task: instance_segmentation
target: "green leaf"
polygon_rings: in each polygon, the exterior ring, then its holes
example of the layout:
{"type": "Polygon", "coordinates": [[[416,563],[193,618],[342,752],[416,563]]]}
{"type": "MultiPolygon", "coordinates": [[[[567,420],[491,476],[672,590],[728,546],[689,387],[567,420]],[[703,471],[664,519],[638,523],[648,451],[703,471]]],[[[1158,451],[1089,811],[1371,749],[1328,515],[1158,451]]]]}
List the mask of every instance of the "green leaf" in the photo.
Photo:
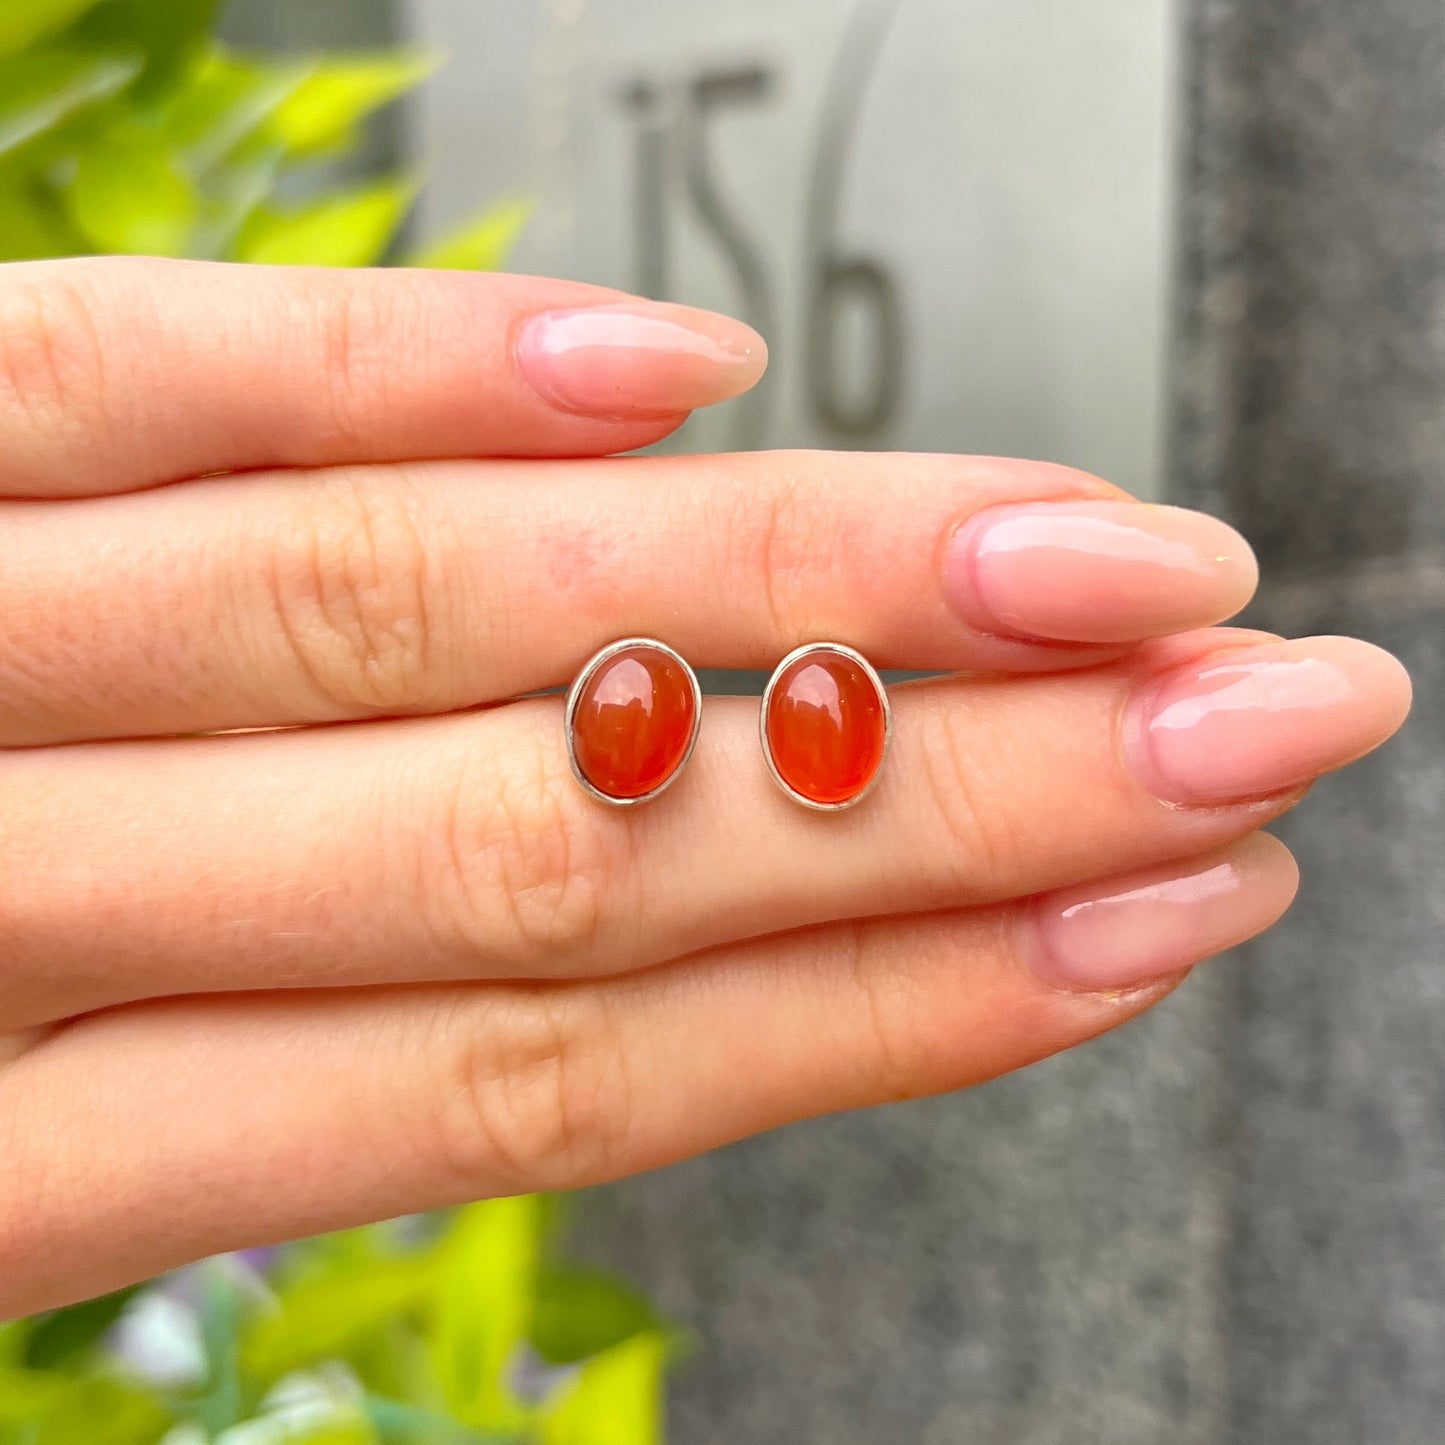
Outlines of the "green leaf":
{"type": "Polygon", "coordinates": [[[90,10],[77,30],[78,38],[87,45],[104,45],[120,41],[143,48],[147,62],[137,90],[144,98],[159,93],[172,84],[203,50],[220,8],[219,0],[105,0],[90,10]]]}
{"type": "Polygon", "coordinates": [[[69,1378],[57,1373],[0,1367],[0,1425],[36,1419],[51,1405],[62,1398],[71,1385],[69,1378]]]}
{"type": "Polygon", "coordinates": [[[108,1377],[76,1378],[49,1372],[29,1374],[0,1371],[0,1423],[18,1427],[11,1438],[37,1445],[153,1445],[172,1422],[171,1414],[142,1390],[108,1377]]]}
{"type": "Polygon", "coordinates": [[[223,260],[233,258],[241,234],[262,209],[275,190],[280,172],[280,155],[274,151],[256,151],[217,167],[199,180],[200,210],[188,253],[199,259],[223,260]]]}
{"type": "Polygon", "coordinates": [[[30,1320],[21,1319],[0,1323],[0,1369],[18,1366],[24,1354],[33,1325],[30,1320]]]}
{"type": "Polygon", "coordinates": [[[256,136],[265,119],[298,82],[301,74],[294,66],[266,68],[238,62],[217,46],[186,73],[154,113],[155,122],[181,156],[196,185],[200,207],[189,250],[197,258],[220,259],[229,256],[243,225],[273,193],[278,182],[283,156],[279,147],[260,141],[256,136]]]}
{"type": "Polygon", "coordinates": [[[112,47],[89,51],[63,44],[0,61],[0,156],[50,131],[87,107],[117,94],[134,80],[144,66],[144,53],[135,48],[112,47]]]}
{"type": "Polygon", "coordinates": [[[663,1373],[668,1351],[666,1339],[658,1333],[639,1335],[589,1361],[547,1415],[541,1433],[541,1445],[659,1445],[663,1438],[663,1373]]]}
{"type": "Polygon", "coordinates": [[[360,121],[416,86],[438,68],[438,57],[422,51],[405,50],[351,58],[330,58],[318,63],[270,118],[269,129],[273,138],[290,152],[300,155],[322,153],[348,141],[360,121]]]}
{"type": "Polygon", "coordinates": [[[207,1262],[203,1269],[204,1286],[201,1305],[201,1329],[205,1347],[208,1373],[206,1394],[196,1405],[196,1417],[212,1435],[239,1422],[242,1416],[243,1392],[239,1366],[238,1336],[240,1327],[240,1303],[234,1266],[223,1256],[207,1262]]]}
{"type": "Polygon", "coordinates": [[[388,179],[335,195],[296,211],[257,210],[243,230],[235,248],[235,259],[255,263],[355,267],[378,263],[403,221],[416,195],[416,185],[408,180],[388,179]]]}
{"type": "Polygon", "coordinates": [[[515,1445],[516,1437],[509,1435],[484,1434],[468,1428],[432,1411],[398,1401],[372,1396],[365,1398],[363,1406],[367,1417],[385,1445],[413,1445],[424,1440],[429,1445],[515,1445]]]}
{"type": "Polygon", "coordinates": [[[508,1373],[530,1331],[538,1263],[541,1208],[535,1198],[524,1196],[482,1202],[459,1211],[437,1254],[438,1288],[429,1342],[434,1372],[449,1411],[461,1422],[479,1429],[505,1432],[519,1428],[528,1414],[509,1386],[508,1373]]]}
{"type": "Polygon", "coordinates": [[[96,1345],[117,1320],[128,1302],[139,1292],[140,1285],[128,1288],[50,1313],[37,1322],[27,1342],[22,1363],[29,1368],[38,1370],[51,1369],[66,1363],[96,1345]]]}
{"type": "Polygon", "coordinates": [[[66,28],[96,4],[98,0],[5,0],[0,6],[0,56],[13,55],[66,28]]]}
{"type": "Polygon", "coordinates": [[[105,252],[185,255],[198,214],[199,200],[196,189],[164,137],[139,125],[113,127],[82,151],[68,198],[74,219],[95,247],[105,252]]]}
{"type": "Polygon", "coordinates": [[[552,1365],[572,1364],[603,1352],[636,1335],[661,1328],[661,1322],[648,1300],[626,1282],[600,1271],[555,1267],[544,1270],[539,1279],[530,1342],[542,1359],[552,1365]]]}
{"type": "Polygon", "coordinates": [[[284,150],[261,133],[266,120],[305,77],[305,69],[292,65],[262,66],[239,60],[220,47],[214,47],[178,80],[162,104],[152,110],[154,122],[184,159],[199,192],[199,214],[189,247],[191,255],[211,259],[230,257],[244,225],[276,190],[284,158],[284,150]]]}
{"type": "Polygon", "coordinates": [[[404,1257],[366,1262],[310,1276],[280,1289],[275,1308],[258,1316],[243,1334],[240,1363],[248,1377],[264,1386],[297,1369],[329,1359],[346,1357],[358,1340],[419,1304],[432,1283],[426,1259],[404,1257]]]}
{"type": "MultiPolygon", "coordinates": [[[[258,131],[277,108],[305,80],[306,69],[291,64],[263,66],[239,60],[221,47],[213,47],[179,80],[155,112],[156,123],[199,171],[220,164],[231,152],[258,131]]],[[[280,153],[281,148],[272,142],[255,148],[280,153]]]]}
{"type": "Polygon", "coordinates": [[[150,1445],[161,1437],[174,1422],[174,1417],[149,1395],[114,1380],[98,1378],[77,1383],[66,1395],[63,1402],[48,1413],[37,1436],[37,1445],[140,1445],[150,1445]]]}
{"type": "Polygon", "coordinates": [[[48,187],[31,176],[0,171],[0,262],[76,255],[89,249],[88,243],[76,230],[48,187]]]}
{"type": "Polygon", "coordinates": [[[362,1411],[355,1409],[320,1409],[314,1414],[307,1410],[288,1410],[283,1407],[273,1412],[264,1412],[214,1437],[214,1445],[379,1445],[381,1439],[375,1427],[362,1411]]]}
{"type": "Polygon", "coordinates": [[[501,201],[440,239],[417,252],[406,264],[430,268],[496,270],[502,266],[534,209],[534,202],[524,198],[514,198],[501,201]]]}

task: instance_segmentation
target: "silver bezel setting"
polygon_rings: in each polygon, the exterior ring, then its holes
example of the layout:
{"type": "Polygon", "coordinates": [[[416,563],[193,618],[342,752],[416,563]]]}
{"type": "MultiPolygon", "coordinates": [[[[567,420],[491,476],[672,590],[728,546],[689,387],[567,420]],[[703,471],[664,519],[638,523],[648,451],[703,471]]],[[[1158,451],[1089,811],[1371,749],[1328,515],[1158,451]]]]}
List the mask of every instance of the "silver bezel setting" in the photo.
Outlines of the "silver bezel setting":
{"type": "Polygon", "coordinates": [[[891,705],[887,689],[875,668],[861,653],[843,644],[831,642],[814,642],[794,649],[779,662],[763,692],[759,721],[762,752],[769,774],[780,790],[796,803],[818,812],[836,813],[855,807],[873,792],[882,776],[891,747],[893,728],[891,705]],[[772,696],[781,676],[797,661],[811,655],[824,652],[844,656],[858,665],[872,683],[882,703],[884,726],[883,748],[878,767],[869,782],[852,798],[836,803],[820,803],[796,791],[781,775],[774,760],[768,734],[768,719],[772,696]]]}
{"type": "Polygon", "coordinates": [[[665,791],[684,771],[693,753],[701,727],[702,697],[700,685],[692,667],[678,652],[655,638],[638,636],[622,639],[606,646],[591,656],[578,674],[567,694],[564,721],[565,740],[570,767],[576,781],[594,799],[612,807],[629,807],[650,801],[665,791]],[[598,669],[620,652],[639,647],[651,648],[665,654],[682,667],[691,689],[694,709],[691,735],[681,758],[671,773],[650,792],[633,797],[617,797],[599,790],[585,777],[578,763],[575,744],[575,716],[584,687],[598,669]]]}

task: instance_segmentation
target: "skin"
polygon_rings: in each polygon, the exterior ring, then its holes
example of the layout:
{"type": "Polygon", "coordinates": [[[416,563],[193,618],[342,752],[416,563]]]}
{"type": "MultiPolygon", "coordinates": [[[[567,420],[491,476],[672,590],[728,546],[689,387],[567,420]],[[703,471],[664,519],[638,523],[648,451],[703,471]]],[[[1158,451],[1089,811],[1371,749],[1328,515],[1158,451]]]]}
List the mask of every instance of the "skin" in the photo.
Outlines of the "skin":
{"type": "Polygon", "coordinates": [[[1215,627],[1245,603],[1256,579],[1246,545],[1217,522],[1133,503],[1109,484],[1063,467],[994,458],[812,454],[619,458],[756,380],[766,359],[759,339],[724,319],[559,281],[499,276],[291,271],[113,259],[0,267],[0,1021],[0,1316],[46,1309],[212,1253],[498,1193],[575,1187],[646,1169],[809,1115],[969,1086],[1083,1042],[1156,1004],[1202,959],[1271,925],[1294,896],[1294,863],[1260,828],[1295,804],[1313,779],[1382,743],[1408,710],[1409,680],[1385,653],[1341,638],[1296,643],[1215,627]],[[597,648],[626,635],[658,635],[699,666],[766,667],[806,640],[845,640],[882,666],[953,674],[894,690],[895,740],[880,787],[857,811],[826,817],[791,806],[769,783],[758,752],[755,701],[710,698],[690,770],[655,804],[609,811],[571,781],[557,696],[520,697],[565,684],[597,648]]]}

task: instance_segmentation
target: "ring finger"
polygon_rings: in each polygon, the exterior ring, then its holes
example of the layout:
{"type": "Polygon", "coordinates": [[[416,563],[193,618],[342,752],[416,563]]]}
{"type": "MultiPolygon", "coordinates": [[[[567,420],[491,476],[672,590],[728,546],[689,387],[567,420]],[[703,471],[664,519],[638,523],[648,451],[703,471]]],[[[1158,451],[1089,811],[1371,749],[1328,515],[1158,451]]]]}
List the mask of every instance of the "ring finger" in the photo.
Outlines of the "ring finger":
{"type": "Polygon", "coordinates": [[[106,744],[10,753],[0,764],[6,802],[0,860],[0,1015],[14,1028],[128,1000],[177,993],[472,978],[560,977],[631,970],[733,940],[838,920],[998,902],[1220,846],[1256,828],[1294,801],[1299,784],[1370,749],[1396,728],[1408,706],[1409,682],[1394,659],[1367,644],[1337,638],[1290,644],[1222,631],[1153,643],[1124,663],[1045,679],[941,680],[895,689],[895,745],[879,790],[853,814],[822,816],[792,807],[771,787],[757,749],[755,702],[714,700],[690,772],[660,800],[637,810],[605,810],[578,790],[567,767],[555,697],[443,718],[184,741],[106,744]]]}
{"type": "Polygon", "coordinates": [[[859,646],[882,667],[1046,672],[1100,661],[1139,639],[1221,621],[1246,603],[1257,575],[1247,543],[1222,522],[1178,509],[1135,504],[1099,480],[1059,466],[980,458],[784,453],[729,457],[423,464],[230,477],[100,500],[0,504],[6,564],[0,576],[0,746],[443,712],[561,684],[595,648],[622,635],[658,635],[700,666],[765,668],[801,642],[829,636],[859,646]]]}

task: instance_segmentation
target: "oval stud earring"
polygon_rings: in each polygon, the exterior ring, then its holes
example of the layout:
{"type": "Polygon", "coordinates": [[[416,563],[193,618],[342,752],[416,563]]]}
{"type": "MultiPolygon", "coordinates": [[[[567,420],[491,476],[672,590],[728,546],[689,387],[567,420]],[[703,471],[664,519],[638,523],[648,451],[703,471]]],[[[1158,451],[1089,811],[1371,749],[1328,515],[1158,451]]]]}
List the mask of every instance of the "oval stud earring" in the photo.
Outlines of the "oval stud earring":
{"type": "Polygon", "coordinates": [[[612,806],[630,806],[655,798],[673,782],[691,757],[701,722],[701,690],[693,670],[677,652],[652,638],[627,638],[601,649],[585,664],[568,693],[565,714],[566,741],[571,768],[578,782],[592,797],[612,806]]]}
{"type": "Polygon", "coordinates": [[[876,784],[891,740],[891,709],[886,689],[874,668],[854,649],[835,643],[814,643],[795,649],[780,662],[763,693],[760,724],[763,754],[773,780],[794,801],[819,811],[839,811],[859,803],[876,784]]]}

